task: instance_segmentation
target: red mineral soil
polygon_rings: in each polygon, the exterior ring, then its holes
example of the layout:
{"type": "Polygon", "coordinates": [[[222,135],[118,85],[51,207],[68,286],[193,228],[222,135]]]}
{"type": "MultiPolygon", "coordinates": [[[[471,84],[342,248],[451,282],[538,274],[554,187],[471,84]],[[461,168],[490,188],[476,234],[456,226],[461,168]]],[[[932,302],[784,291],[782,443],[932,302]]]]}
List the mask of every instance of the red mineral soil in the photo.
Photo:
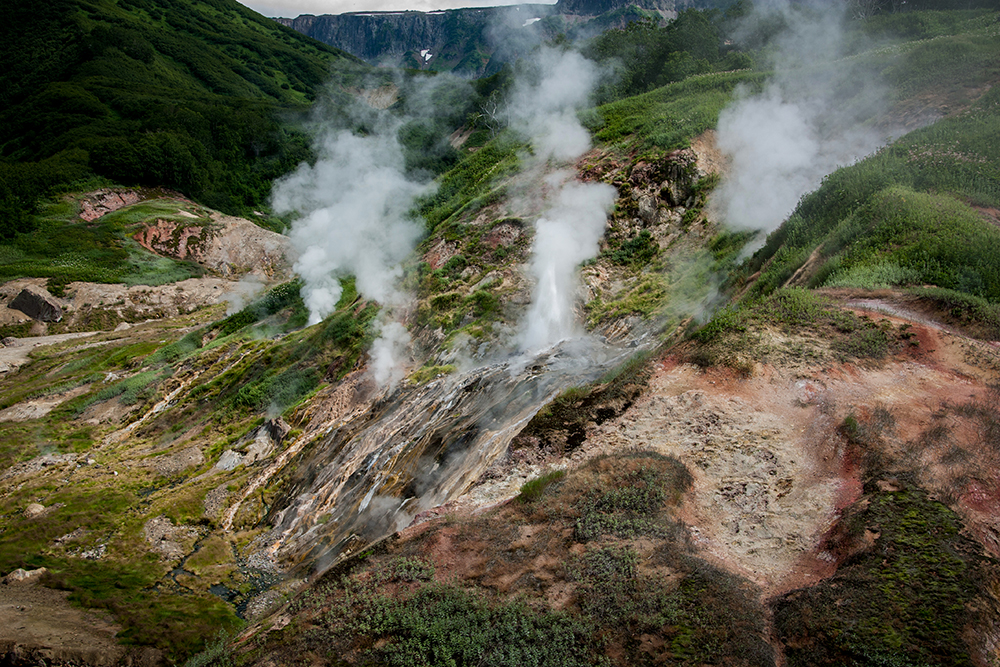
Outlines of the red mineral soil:
{"type": "MultiPolygon", "coordinates": [[[[766,597],[811,584],[833,573],[845,555],[826,551],[823,540],[843,509],[861,497],[863,452],[844,435],[843,421],[850,415],[867,424],[883,420],[880,449],[889,460],[917,459],[923,486],[959,511],[988,549],[1000,554],[1000,473],[1000,465],[986,466],[988,457],[977,451],[975,427],[949,417],[949,446],[929,444],[926,435],[953,408],[984,398],[1000,364],[1000,353],[988,343],[971,339],[921,313],[908,309],[905,296],[888,293],[864,303],[848,303],[857,313],[900,326],[908,323],[911,343],[887,360],[876,362],[831,362],[810,366],[799,363],[758,364],[752,377],[742,377],[728,369],[702,369],[673,355],[658,361],[646,392],[620,417],[589,430],[585,442],[565,459],[548,461],[550,466],[573,468],[598,455],[644,449],[678,457],[694,475],[694,486],[679,512],[702,556],[757,583],[766,597]],[[959,466],[954,459],[970,461],[959,466]]],[[[515,494],[521,483],[544,468],[536,462],[513,471],[506,479],[492,480],[473,489],[455,504],[459,514],[494,506],[515,494]]],[[[464,545],[462,556],[441,561],[458,563],[468,556],[464,545]]],[[[891,489],[893,480],[880,481],[891,489]]],[[[435,544],[438,552],[448,545],[435,544]]]]}

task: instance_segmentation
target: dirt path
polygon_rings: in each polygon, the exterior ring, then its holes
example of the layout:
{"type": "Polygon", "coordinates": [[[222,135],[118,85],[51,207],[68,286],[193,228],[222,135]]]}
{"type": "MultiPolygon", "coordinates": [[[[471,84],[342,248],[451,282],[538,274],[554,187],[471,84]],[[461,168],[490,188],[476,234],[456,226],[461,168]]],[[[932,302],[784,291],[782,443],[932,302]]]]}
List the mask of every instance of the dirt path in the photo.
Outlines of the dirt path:
{"type": "Polygon", "coordinates": [[[23,338],[17,340],[15,345],[0,348],[0,373],[9,372],[15,370],[29,361],[29,356],[31,352],[39,348],[64,342],[82,337],[93,336],[102,332],[83,332],[23,338]]]}

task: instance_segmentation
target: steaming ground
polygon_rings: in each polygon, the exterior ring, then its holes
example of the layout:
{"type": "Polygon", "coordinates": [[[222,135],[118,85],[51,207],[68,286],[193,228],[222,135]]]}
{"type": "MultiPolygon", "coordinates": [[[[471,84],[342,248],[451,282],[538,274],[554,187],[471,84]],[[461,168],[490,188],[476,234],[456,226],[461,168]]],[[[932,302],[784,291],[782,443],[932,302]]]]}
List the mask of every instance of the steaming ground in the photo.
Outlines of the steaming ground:
{"type": "Polygon", "coordinates": [[[787,27],[775,40],[777,47],[770,57],[775,72],[764,90],[755,94],[744,89],[720,115],[717,130],[717,144],[730,160],[731,169],[711,197],[711,208],[716,216],[732,228],[770,232],[780,227],[803,195],[815,189],[827,174],[870,153],[886,143],[888,137],[864,125],[885,109],[885,91],[875,78],[845,58],[845,3],[814,4],[804,9],[779,0],[762,3],[756,13],[747,18],[747,30],[759,22],[781,20],[787,27]],[[838,68],[829,67],[830,62],[839,62],[838,68]]]}

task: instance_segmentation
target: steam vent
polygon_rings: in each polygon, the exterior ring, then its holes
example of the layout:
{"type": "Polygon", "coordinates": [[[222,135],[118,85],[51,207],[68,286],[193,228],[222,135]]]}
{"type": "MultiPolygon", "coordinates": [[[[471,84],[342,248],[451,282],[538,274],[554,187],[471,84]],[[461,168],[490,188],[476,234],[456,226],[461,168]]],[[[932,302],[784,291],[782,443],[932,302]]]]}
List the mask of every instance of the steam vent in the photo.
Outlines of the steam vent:
{"type": "Polygon", "coordinates": [[[1000,11],[993,0],[853,0],[835,3],[598,0],[420,11],[413,6],[301,4],[298,18],[270,18],[277,6],[171,0],[9,0],[0,11],[4,64],[0,74],[0,665],[25,666],[637,667],[1000,666],[1000,85],[1000,11]]]}

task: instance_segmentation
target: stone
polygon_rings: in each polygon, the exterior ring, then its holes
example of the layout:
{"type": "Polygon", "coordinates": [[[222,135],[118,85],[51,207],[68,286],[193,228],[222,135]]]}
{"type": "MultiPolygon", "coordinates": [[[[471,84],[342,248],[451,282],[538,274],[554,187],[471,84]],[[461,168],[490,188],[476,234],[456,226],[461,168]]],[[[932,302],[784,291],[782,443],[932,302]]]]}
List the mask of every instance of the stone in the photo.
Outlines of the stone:
{"type": "Polygon", "coordinates": [[[228,449],[223,452],[215,466],[215,468],[226,471],[232,470],[239,466],[243,461],[244,456],[231,449],[228,449]]]}
{"type": "Polygon", "coordinates": [[[19,310],[33,319],[45,322],[60,322],[63,316],[63,311],[56,298],[43,288],[29,285],[23,289],[8,305],[9,308],[19,310]]]}
{"type": "Polygon", "coordinates": [[[3,579],[3,583],[8,585],[15,583],[31,583],[37,580],[48,571],[43,567],[32,570],[26,570],[19,568],[6,575],[3,579]]]}
{"type": "Polygon", "coordinates": [[[21,346],[21,342],[17,338],[13,337],[5,337],[2,339],[0,339],[0,343],[5,347],[17,347],[21,346]]]}
{"type": "Polygon", "coordinates": [[[46,508],[42,505],[38,503],[31,503],[25,508],[24,513],[25,518],[29,519],[33,519],[39,516],[44,513],[46,508]]]}

